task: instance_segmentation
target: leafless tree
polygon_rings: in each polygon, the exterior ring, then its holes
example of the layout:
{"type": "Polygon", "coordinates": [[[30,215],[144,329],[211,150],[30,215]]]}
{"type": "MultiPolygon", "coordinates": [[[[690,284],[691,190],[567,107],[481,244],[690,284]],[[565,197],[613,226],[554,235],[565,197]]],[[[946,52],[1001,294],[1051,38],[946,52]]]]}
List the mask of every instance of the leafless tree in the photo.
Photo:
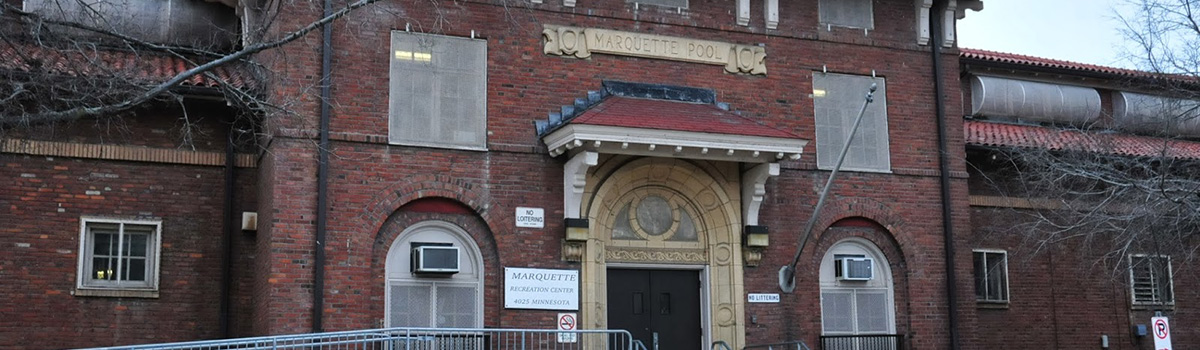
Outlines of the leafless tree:
{"type": "Polygon", "coordinates": [[[1085,149],[1063,150],[1051,145],[1040,147],[994,149],[995,160],[983,174],[990,177],[991,183],[1006,196],[1028,200],[1022,208],[1014,211],[1021,219],[1008,223],[1004,231],[1022,235],[1027,248],[1036,254],[1047,249],[1070,247],[1079,253],[1097,259],[1096,263],[1108,268],[1118,268],[1129,254],[1155,254],[1168,255],[1180,265],[1195,260],[1200,246],[1200,171],[1200,160],[1177,157],[1167,153],[1175,141],[1163,139],[1158,155],[1133,155],[1123,152],[1103,135],[1096,136],[1078,132],[1079,137],[1092,139],[1083,142],[1096,146],[1085,149]]]}
{"type": "Polygon", "coordinates": [[[1016,219],[990,228],[994,232],[1024,237],[1022,248],[1036,255],[1049,249],[1068,249],[1091,260],[1096,267],[1109,269],[1115,278],[1128,279],[1129,254],[1168,255],[1178,271],[1200,259],[1200,151],[1189,141],[1200,139],[1200,96],[1196,77],[1200,70],[1200,27],[1197,20],[1200,0],[1127,0],[1117,17],[1125,24],[1124,33],[1132,48],[1125,53],[1146,73],[1112,80],[1118,89],[1164,97],[1152,108],[1128,107],[1143,114],[1138,117],[1105,115],[1092,125],[1056,126],[1065,138],[1024,147],[992,147],[971,162],[991,191],[1022,203],[1009,213],[1016,219]]]}
{"type": "MultiPolygon", "coordinates": [[[[170,1],[101,0],[1,0],[0,5],[0,140],[11,132],[88,118],[118,124],[122,116],[147,107],[181,103],[186,95],[202,90],[209,94],[219,94],[224,101],[249,116],[260,115],[281,107],[279,101],[269,101],[261,96],[257,83],[263,80],[263,68],[254,62],[256,55],[291,43],[377,0],[338,1],[331,14],[294,28],[272,28],[281,0],[247,1],[207,0],[226,4],[208,4],[195,0],[176,0],[201,9],[184,15],[192,18],[159,18],[157,22],[143,18],[146,6],[162,6],[170,1]],[[216,7],[227,16],[210,16],[202,6],[216,7]],[[236,9],[237,16],[230,16],[235,10],[229,6],[256,5],[236,9]],[[176,68],[165,72],[161,66],[171,66],[176,68]]],[[[320,6],[318,2],[308,2],[300,6],[320,6]]]]}

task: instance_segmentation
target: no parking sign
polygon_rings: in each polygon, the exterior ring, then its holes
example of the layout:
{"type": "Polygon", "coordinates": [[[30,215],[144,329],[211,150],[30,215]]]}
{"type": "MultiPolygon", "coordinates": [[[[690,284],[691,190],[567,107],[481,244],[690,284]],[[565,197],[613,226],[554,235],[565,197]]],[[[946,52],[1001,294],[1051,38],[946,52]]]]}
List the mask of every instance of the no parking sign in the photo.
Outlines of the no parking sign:
{"type": "Polygon", "coordinates": [[[1155,350],[1172,350],[1169,322],[1167,317],[1152,317],[1151,321],[1152,331],[1154,337],[1155,350]]]}

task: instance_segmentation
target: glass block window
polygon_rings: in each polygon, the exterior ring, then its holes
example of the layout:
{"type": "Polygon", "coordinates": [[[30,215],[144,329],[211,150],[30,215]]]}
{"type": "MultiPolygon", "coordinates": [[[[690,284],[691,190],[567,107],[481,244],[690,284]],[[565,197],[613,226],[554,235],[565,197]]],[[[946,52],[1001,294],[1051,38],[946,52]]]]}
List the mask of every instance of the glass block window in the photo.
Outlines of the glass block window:
{"type": "Polygon", "coordinates": [[[819,0],[819,19],[821,24],[826,25],[859,28],[873,29],[873,15],[872,0],[819,0]]]}
{"type": "Polygon", "coordinates": [[[84,289],[107,289],[156,290],[158,286],[158,252],[160,244],[160,221],[127,221],[96,218],[82,218],[81,223],[79,270],[77,288],[84,289]]]}
{"type": "Polygon", "coordinates": [[[842,170],[878,172],[890,172],[890,153],[887,120],[886,79],[831,73],[813,72],[813,90],[817,163],[819,169],[830,170],[836,166],[840,153],[857,117],[862,109],[865,98],[872,84],[876,84],[876,90],[873,96],[873,102],[868,105],[843,164],[842,170]]]}
{"type": "Polygon", "coordinates": [[[396,144],[449,148],[483,150],[486,146],[486,89],[487,55],[486,41],[464,38],[394,31],[392,35],[389,96],[389,143],[396,144]]]}
{"type": "Polygon", "coordinates": [[[1166,256],[1148,255],[1130,255],[1130,270],[1132,302],[1138,305],[1165,305],[1174,303],[1173,292],[1173,278],[1170,258],[1166,256]]]}
{"type": "Polygon", "coordinates": [[[1005,251],[995,251],[975,250],[973,254],[975,290],[977,302],[994,302],[1005,303],[1009,301],[1008,288],[1007,261],[1007,255],[1005,251]]]}

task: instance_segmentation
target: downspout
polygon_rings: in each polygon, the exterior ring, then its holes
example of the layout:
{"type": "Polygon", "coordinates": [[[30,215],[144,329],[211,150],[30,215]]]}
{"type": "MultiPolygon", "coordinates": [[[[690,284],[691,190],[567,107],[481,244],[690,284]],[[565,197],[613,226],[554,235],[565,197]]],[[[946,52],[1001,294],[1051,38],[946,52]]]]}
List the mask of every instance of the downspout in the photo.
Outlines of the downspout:
{"type": "Polygon", "coordinates": [[[948,0],[939,0],[934,2],[933,13],[930,17],[931,38],[930,43],[934,85],[935,110],[938,134],[940,186],[942,206],[942,219],[945,260],[946,288],[946,295],[948,307],[948,322],[950,339],[950,349],[955,350],[960,349],[958,326],[958,311],[955,260],[955,251],[952,214],[951,189],[949,149],[947,135],[946,115],[944,101],[944,92],[942,67],[941,62],[944,16],[948,0]]]}
{"type": "Polygon", "coordinates": [[[235,155],[233,139],[233,128],[231,127],[227,140],[225,156],[225,195],[224,202],[223,251],[221,265],[221,281],[219,316],[219,333],[222,338],[230,338],[230,311],[232,280],[233,238],[234,223],[235,183],[236,170],[235,163],[235,155]]]}
{"type": "MultiPolygon", "coordinates": [[[[322,26],[321,88],[321,95],[320,124],[319,128],[320,138],[318,149],[317,200],[317,224],[314,240],[314,259],[312,307],[312,332],[317,333],[322,332],[324,280],[325,266],[325,247],[328,211],[327,204],[328,197],[327,190],[328,184],[329,132],[331,113],[331,75],[332,53],[332,26],[327,23],[322,26]]],[[[323,18],[327,18],[332,15],[332,0],[324,0],[323,18]]]]}

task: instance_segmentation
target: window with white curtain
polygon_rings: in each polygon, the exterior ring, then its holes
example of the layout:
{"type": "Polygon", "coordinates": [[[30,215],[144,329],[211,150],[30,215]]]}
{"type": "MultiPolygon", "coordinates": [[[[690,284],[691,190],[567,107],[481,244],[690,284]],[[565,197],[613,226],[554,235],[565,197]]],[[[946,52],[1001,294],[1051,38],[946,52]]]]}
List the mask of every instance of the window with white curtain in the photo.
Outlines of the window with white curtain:
{"type": "Polygon", "coordinates": [[[884,78],[819,72],[813,72],[813,101],[816,130],[816,161],[819,169],[829,170],[835,167],[844,144],[863,106],[867,94],[872,84],[876,84],[876,90],[873,95],[873,102],[867,105],[863,118],[855,133],[841,170],[880,172],[890,172],[890,153],[887,114],[886,86],[884,78]]]}
{"type": "Polygon", "coordinates": [[[820,0],[818,5],[819,9],[819,19],[821,24],[827,25],[858,28],[873,29],[873,10],[872,0],[820,0]]]}
{"type": "Polygon", "coordinates": [[[389,143],[396,144],[478,150],[486,149],[486,104],[487,44],[484,40],[397,31],[393,31],[391,40],[389,101],[389,143]]]}

